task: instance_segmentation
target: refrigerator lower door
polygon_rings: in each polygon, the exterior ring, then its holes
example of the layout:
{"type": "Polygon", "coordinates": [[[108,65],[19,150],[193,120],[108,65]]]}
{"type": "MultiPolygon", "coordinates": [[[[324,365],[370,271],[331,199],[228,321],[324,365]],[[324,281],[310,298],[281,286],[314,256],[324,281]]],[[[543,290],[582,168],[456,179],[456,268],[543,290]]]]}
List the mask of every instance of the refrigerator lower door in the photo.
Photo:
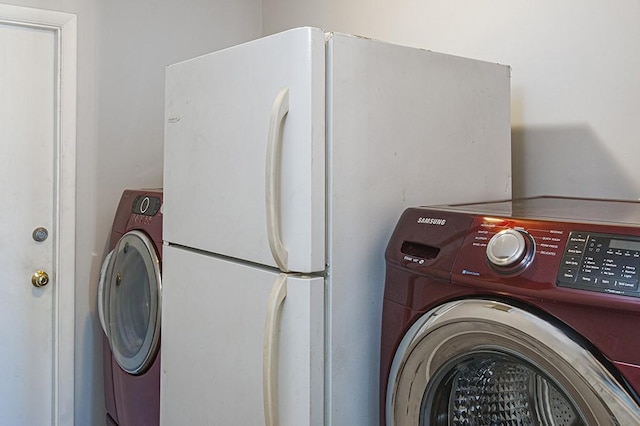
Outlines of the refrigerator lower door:
{"type": "Polygon", "coordinates": [[[194,424],[246,425],[273,424],[284,426],[322,425],[324,421],[324,341],[324,278],[281,274],[275,271],[166,245],[163,257],[163,278],[167,284],[163,287],[161,406],[161,425],[194,424]]]}

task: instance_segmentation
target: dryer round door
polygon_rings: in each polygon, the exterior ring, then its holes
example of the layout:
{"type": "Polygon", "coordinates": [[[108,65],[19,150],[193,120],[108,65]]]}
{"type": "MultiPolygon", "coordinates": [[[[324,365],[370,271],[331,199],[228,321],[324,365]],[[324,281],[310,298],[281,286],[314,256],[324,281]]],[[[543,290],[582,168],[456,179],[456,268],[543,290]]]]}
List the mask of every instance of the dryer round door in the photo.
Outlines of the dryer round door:
{"type": "Polygon", "coordinates": [[[109,265],[103,266],[105,276],[102,293],[103,325],[114,357],[121,368],[131,374],[143,374],[153,362],[158,351],[160,342],[161,282],[160,263],[153,244],[145,234],[138,231],[132,231],[125,234],[120,240],[110,256],[109,265]]]}
{"type": "Polygon", "coordinates": [[[462,300],[442,305],[423,315],[408,331],[401,342],[392,363],[386,399],[386,425],[391,426],[487,425],[570,425],[575,426],[640,424],[640,411],[635,401],[604,366],[588,351],[557,327],[525,310],[500,302],[488,300],[462,300]]]}

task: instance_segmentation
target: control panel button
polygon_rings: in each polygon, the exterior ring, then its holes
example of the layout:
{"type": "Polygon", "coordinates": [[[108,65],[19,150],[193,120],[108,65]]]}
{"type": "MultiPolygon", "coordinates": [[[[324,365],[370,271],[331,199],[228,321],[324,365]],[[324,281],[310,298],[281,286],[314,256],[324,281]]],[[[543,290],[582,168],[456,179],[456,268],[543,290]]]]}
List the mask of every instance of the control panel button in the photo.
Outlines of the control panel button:
{"type": "Polygon", "coordinates": [[[564,281],[574,282],[576,278],[576,270],[572,268],[561,268],[560,272],[560,276],[563,280],[564,281]]]}

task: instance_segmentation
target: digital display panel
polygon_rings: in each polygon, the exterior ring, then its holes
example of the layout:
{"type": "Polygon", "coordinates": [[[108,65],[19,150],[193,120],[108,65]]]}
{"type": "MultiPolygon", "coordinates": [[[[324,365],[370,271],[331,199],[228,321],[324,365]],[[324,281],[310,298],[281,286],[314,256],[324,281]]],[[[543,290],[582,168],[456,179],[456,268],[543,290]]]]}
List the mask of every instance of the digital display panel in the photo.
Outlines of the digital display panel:
{"type": "Polygon", "coordinates": [[[611,239],[610,241],[609,248],[614,249],[640,251],[640,241],[622,240],[611,239]]]}

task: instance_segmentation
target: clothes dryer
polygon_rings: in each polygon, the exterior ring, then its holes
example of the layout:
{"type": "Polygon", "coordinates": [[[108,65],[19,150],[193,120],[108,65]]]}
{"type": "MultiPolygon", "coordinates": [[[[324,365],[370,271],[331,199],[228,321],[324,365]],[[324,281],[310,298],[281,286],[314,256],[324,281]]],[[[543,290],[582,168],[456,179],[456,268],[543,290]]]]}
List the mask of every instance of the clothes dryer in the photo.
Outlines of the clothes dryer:
{"type": "Polygon", "coordinates": [[[407,209],[402,216],[386,249],[386,278],[382,327],[381,373],[381,425],[395,426],[484,425],[640,425],[638,398],[640,387],[640,293],[640,203],[632,202],[550,197],[528,199],[480,204],[407,209]]]}
{"type": "Polygon", "coordinates": [[[162,190],[124,190],[115,217],[109,243],[109,252],[103,263],[99,281],[98,300],[99,316],[104,333],[103,342],[105,394],[107,424],[121,426],[154,426],[159,424],[160,370],[161,269],[162,249],[162,190]]]}

